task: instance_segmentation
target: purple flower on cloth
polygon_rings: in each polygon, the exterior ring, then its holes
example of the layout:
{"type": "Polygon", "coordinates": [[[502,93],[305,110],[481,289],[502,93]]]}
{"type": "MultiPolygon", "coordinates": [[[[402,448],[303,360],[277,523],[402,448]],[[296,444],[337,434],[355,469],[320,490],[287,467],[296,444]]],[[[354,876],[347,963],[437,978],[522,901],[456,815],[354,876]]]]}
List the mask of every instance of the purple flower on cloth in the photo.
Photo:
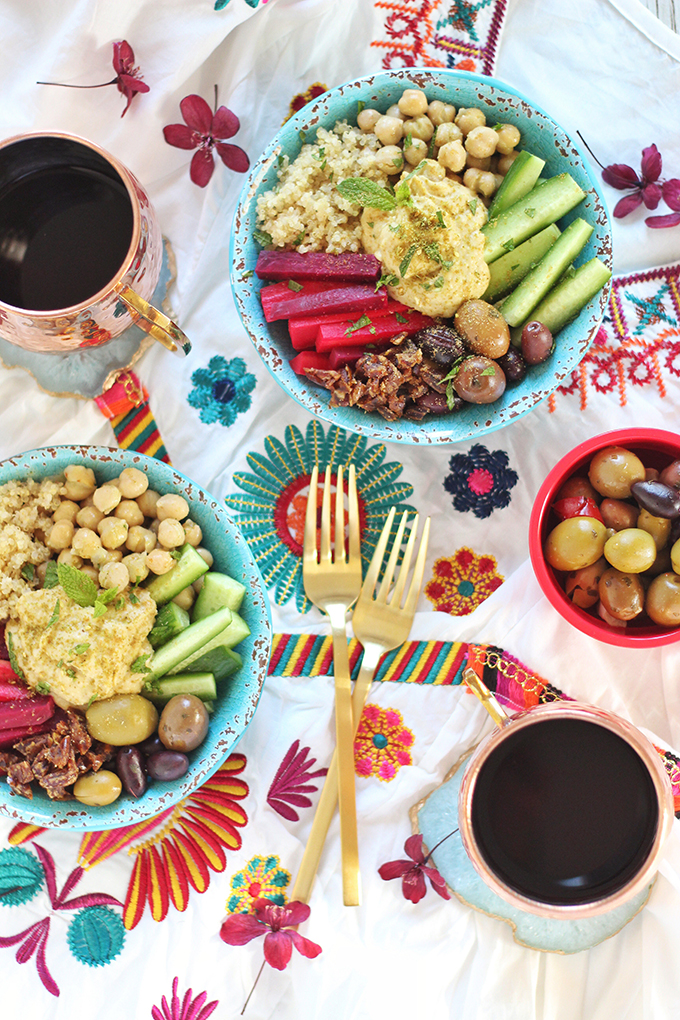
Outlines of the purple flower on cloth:
{"type": "Polygon", "coordinates": [[[167,144],[186,150],[197,150],[191,160],[190,179],[200,187],[205,187],[211,179],[214,169],[214,159],[213,150],[215,150],[226,166],[237,173],[245,173],[249,167],[249,159],[244,150],[235,145],[226,143],[225,139],[232,138],[238,131],[240,126],[239,117],[223,105],[213,112],[208,104],[201,96],[193,94],[181,99],[180,108],[185,124],[170,124],[162,129],[167,144]]]}
{"type": "Polygon", "coordinates": [[[310,769],[316,763],[316,758],[308,758],[309,747],[299,749],[300,741],[296,740],[290,747],[277,771],[267,794],[267,804],[289,821],[299,821],[299,815],[290,804],[299,807],[310,807],[312,802],[306,794],[317,792],[317,786],[308,782],[309,780],[324,777],[327,773],[327,768],[321,768],[311,773],[310,769]]]}
{"type": "Polygon", "coordinates": [[[149,86],[142,80],[139,67],[134,66],[134,53],[128,41],[123,40],[113,43],[113,66],[117,76],[115,80],[119,91],[128,100],[121,116],[124,116],[137,93],[145,93],[149,91],[149,86]]]}
{"type": "Polygon", "coordinates": [[[423,849],[423,838],[421,834],[415,834],[408,838],[404,845],[404,849],[409,859],[401,859],[385,863],[379,869],[379,875],[383,880],[387,881],[397,878],[402,878],[402,891],[405,898],[415,904],[419,902],[426,894],[427,890],[426,877],[435,891],[444,899],[451,899],[446,883],[436,868],[427,865],[432,853],[425,856],[423,849]]]}
{"type": "Polygon", "coordinates": [[[480,444],[474,444],[467,454],[456,454],[450,460],[449,466],[451,472],[444,480],[444,489],[453,496],[453,505],[456,510],[463,512],[471,511],[480,519],[490,516],[494,510],[507,506],[511,500],[510,491],[518,482],[518,474],[508,466],[508,454],[500,450],[492,452],[480,444]]]}
{"type": "Polygon", "coordinates": [[[665,202],[673,212],[669,214],[653,217],[648,217],[645,221],[646,225],[652,228],[662,228],[675,226],[680,224],[680,179],[675,178],[663,182],[662,186],[663,198],[665,202]]]}
{"type": "Polygon", "coordinates": [[[206,1003],[207,995],[205,991],[194,998],[192,988],[188,989],[181,1001],[177,995],[178,978],[174,977],[172,987],[172,996],[170,1002],[163,996],[160,1008],[154,1005],[151,1010],[152,1020],[206,1020],[214,1011],[218,1004],[217,1000],[206,1003]]]}
{"type": "Polygon", "coordinates": [[[613,215],[617,218],[623,218],[644,203],[648,209],[656,209],[662,196],[662,188],[659,182],[662,166],[662,158],[656,146],[652,145],[642,150],[641,169],[640,175],[631,167],[624,164],[613,164],[603,168],[602,178],[605,183],[618,190],[625,190],[631,192],[620,200],[614,208],[613,215]]]}
{"type": "Polygon", "coordinates": [[[307,920],[310,914],[310,909],[308,905],[299,901],[293,901],[284,906],[275,905],[269,900],[262,898],[254,901],[252,914],[235,913],[229,916],[223,923],[220,930],[220,936],[225,943],[235,946],[241,946],[264,934],[264,954],[266,962],[278,970],[284,970],[291,958],[293,946],[304,956],[311,959],[319,955],[323,951],[319,945],[300,935],[295,928],[307,920]]]}

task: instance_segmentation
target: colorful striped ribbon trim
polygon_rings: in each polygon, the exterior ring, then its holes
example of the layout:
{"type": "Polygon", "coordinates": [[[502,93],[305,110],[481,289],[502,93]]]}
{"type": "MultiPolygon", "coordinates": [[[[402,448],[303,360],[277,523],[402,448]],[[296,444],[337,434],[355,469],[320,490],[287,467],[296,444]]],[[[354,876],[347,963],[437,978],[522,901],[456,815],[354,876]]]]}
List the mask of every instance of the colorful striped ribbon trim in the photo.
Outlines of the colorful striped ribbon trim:
{"type": "Polygon", "coordinates": [[[129,371],[119,373],[114,384],[95,400],[100,410],[110,421],[119,446],[125,449],[130,449],[169,463],[170,459],[149,406],[149,394],[136,375],[129,371]]]}

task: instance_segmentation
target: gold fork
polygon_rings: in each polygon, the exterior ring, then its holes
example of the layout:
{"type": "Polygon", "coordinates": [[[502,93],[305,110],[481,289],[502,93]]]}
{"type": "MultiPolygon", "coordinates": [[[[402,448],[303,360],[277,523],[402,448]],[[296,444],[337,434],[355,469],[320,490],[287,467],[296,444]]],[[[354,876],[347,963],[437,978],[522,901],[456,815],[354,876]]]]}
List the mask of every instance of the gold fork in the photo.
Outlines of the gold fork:
{"type": "Polygon", "coordinates": [[[336,746],[339,800],[343,889],[343,903],[349,906],[359,905],[361,901],[354,771],[354,724],[352,714],[351,685],[346,625],[346,614],[358,597],[361,586],[361,565],[358,505],[354,464],[350,464],[348,473],[349,535],[346,555],[343,474],[341,465],[337,470],[335,513],[334,556],[331,552],[331,467],[326,467],[321,516],[320,552],[317,556],[317,496],[318,470],[315,465],[311,475],[305,522],[303,549],[303,580],[306,594],[314,604],[328,615],[332,631],[334,663],[336,746]]]}
{"type": "MultiPolygon", "coordinates": [[[[412,578],[402,607],[402,600],[416,540],[418,514],[414,519],[400,569],[389,602],[388,598],[407,521],[407,512],[403,514],[377,595],[374,593],[395,515],[395,508],[391,508],[376,547],[352,617],[353,631],[364,648],[363,659],[352,697],[352,708],[356,731],[376,669],[384,653],[403,644],[409,636],[422,583],[429,537],[430,519],[426,519],[412,578]]],[[[322,850],[338,798],[338,758],[334,753],[322,790],[307,843],[291,896],[292,900],[309,901],[322,850]]]]}

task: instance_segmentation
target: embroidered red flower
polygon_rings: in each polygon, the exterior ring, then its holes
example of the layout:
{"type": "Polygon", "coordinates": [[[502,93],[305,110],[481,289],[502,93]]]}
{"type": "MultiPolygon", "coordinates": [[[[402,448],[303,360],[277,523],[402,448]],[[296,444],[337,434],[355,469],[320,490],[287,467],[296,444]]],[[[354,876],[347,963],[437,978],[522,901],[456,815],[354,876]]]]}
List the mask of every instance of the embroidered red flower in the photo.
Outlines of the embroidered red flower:
{"type": "Polygon", "coordinates": [[[214,149],[227,167],[236,172],[243,173],[249,169],[249,159],[244,150],[235,145],[226,143],[225,139],[231,138],[238,132],[240,125],[238,117],[225,106],[220,106],[213,114],[208,103],[200,96],[192,94],[181,100],[180,108],[185,124],[170,124],[163,129],[166,143],[187,150],[197,149],[191,161],[190,174],[191,181],[201,187],[206,187],[214,171],[214,149]]]}
{"type": "Polygon", "coordinates": [[[123,40],[113,43],[113,66],[117,76],[115,80],[119,91],[128,100],[121,116],[124,116],[137,93],[145,93],[149,91],[149,86],[142,80],[139,67],[134,66],[135,57],[131,46],[127,41],[123,40]]]}
{"type": "Polygon", "coordinates": [[[404,849],[410,860],[401,859],[385,863],[379,869],[379,876],[386,881],[402,877],[402,891],[405,898],[415,904],[419,902],[426,894],[427,890],[425,878],[429,879],[432,888],[444,899],[450,899],[450,895],[446,886],[446,882],[435,868],[427,865],[432,853],[425,856],[423,849],[423,838],[421,834],[415,834],[407,839],[404,845],[404,849]]]}
{"type": "Polygon", "coordinates": [[[253,939],[264,934],[264,954],[266,962],[276,969],[283,971],[291,959],[293,946],[305,957],[314,958],[322,952],[322,948],[317,944],[302,936],[295,930],[297,926],[307,920],[310,914],[309,906],[299,901],[293,901],[280,907],[264,897],[255,901],[253,905],[253,913],[244,913],[233,914],[224,921],[220,930],[220,936],[225,943],[236,946],[245,945],[253,939]]]}

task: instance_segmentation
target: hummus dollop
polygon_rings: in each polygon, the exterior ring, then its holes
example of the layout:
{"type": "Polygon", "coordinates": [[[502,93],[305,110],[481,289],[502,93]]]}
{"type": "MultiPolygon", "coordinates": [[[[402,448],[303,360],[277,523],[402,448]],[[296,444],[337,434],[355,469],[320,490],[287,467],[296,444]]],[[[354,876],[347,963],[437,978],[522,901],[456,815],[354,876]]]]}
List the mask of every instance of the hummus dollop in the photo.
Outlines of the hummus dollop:
{"type": "Polygon", "coordinates": [[[150,656],[154,651],[146,638],[153,625],[157,610],[155,600],[142,589],[137,591],[135,603],[124,597],[119,605],[110,604],[102,615],[96,617],[94,607],[82,607],[68,597],[60,585],[50,588],[27,592],[20,597],[16,606],[16,617],[7,624],[6,631],[11,637],[12,649],[27,684],[42,691],[48,691],[60,707],[87,707],[92,701],[108,698],[116,694],[139,693],[144,683],[145,671],[133,672],[130,668],[140,656],[150,656]]]}
{"type": "Polygon", "coordinates": [[[425,159],[411,173],[403,176],[396,189],[398,200],[394,209],[385,211],[369,207],[365,208],[361,216],[362,242],[365,251],[375,255],[382,264],[383,274],[393,278],[385,284],[391,297],[429,316],[450,318],[464,301],[482,296],[488,285],[490,273],[484,258],[485,239],[480,229],[487,222],[487,211],[481,199],[465,186],[447,177],[444,168],[437,161],[425,159]]]}

